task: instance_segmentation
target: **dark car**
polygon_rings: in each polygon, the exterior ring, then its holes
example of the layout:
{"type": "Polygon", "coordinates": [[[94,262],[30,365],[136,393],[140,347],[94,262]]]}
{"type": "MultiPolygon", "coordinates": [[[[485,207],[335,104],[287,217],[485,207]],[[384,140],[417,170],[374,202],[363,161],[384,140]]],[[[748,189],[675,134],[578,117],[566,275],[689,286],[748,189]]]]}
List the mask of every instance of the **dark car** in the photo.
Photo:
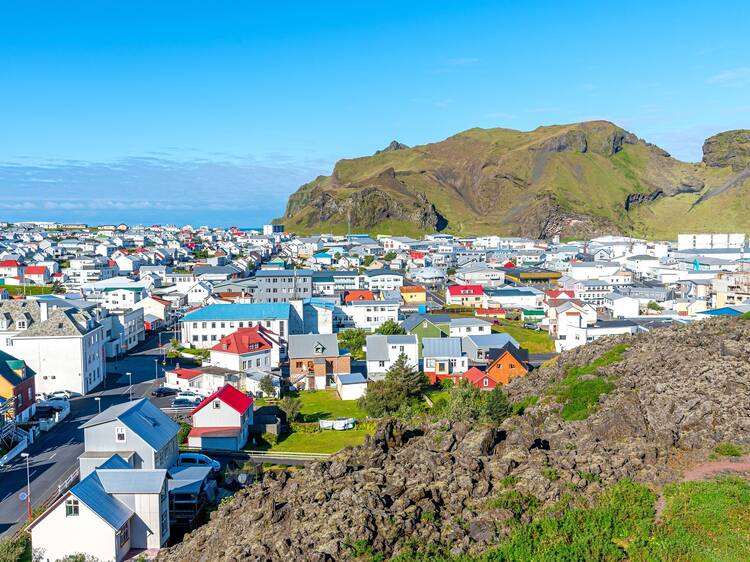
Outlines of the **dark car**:
{"type": "Polygon", "coordinates": [[[177,390],[175,389],[164,387],[158,387],[151,392],[151,396],[156,397],[162,397],[169,396],[177,394],[177,390]]]}

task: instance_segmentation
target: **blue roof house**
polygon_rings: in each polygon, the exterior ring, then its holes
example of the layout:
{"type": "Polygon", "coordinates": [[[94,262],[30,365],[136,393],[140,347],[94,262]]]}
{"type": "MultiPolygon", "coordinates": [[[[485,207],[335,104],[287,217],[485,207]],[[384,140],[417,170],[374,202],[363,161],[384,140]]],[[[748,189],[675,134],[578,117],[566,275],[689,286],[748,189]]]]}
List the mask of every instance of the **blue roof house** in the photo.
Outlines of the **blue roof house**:
{"type": "Polygon", "coordinates": [[[81,552],[98,560],[112,560],[119,562],[129,557],[133,550],[157,550],[166,544],[170,536],[169,521],[169,504],[167,486],[167,473],[166,469],[136,470],[118,455],[113,455],[53,503],[29,528],[34,552],[41,552],[41,560],[58,560],[81,552]]]}

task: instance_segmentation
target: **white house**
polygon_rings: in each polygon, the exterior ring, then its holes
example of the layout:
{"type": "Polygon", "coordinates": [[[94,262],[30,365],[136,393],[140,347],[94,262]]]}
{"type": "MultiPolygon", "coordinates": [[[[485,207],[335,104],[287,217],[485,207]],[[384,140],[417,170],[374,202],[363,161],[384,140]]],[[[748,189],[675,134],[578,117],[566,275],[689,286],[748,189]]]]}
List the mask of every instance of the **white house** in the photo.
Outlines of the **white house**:
{"type": "MultiPolygon", "coordinates": [[[[0,346],[16,357],[25,361],[28,367],[36,373],[36,392],[47,394],[57,390],[65,390],[84,395],[90,392],[104,380],[106,370],[104,347],[105,334],[102,327],[86,310],[53,308],[44,301],[35,301],[20,301],[25,303],[10,315],[13,325],[0,325],[0,329],[14,328],[19,331],[6,338],[0,338],[0,346]],[[16,313],[25,308],[19,317],[16,313]]],[[[13,306],[14,301],[1,301],[0,309],[13,306]]],[[[8,321],[9,316],[0,319],[0,324],[8,321]]]]}
{"type": "Polygon", "coordinates": [[[639,299],[615,292],[605,295],[604,299],[603,308],[610,311],[612,318],[616,319],[631,318],[639,316],[640,307],[639,299]]]}
{"type": "Polygon", "coordinates": [[[97,560],[121,562],[131,549],[158,549],[166,544],[170,536],[169,521],[169,503],[165,469],[135,470],[118,455],[112,455],[109,459],[85,477],[57,500],[29,526],[34,553],[39,553],[41,561],[53,562],[75,554],[83,553],[97,560]]]}
{"type": "Polygon", "coordinates": [[[486,335],[491,333],[491,323],[478,318],[452,318],[450,324],[450,337],[461,337],[479,335],[486,335]]]}
{"type": "Polygon", "coordinates": [[[375,330],[386,321],[391,320],[397,323],[400,309],[400,300],[375,300],[373,301],[354,301],[346,305],[339,307],[346,319],[342,323],[346,325],[364,329],[371,332],[375,330]]]}
{"type": "Polygon", "coordinates": [[[637,332],[638,327],[634,322],[627,320],[598,321],[592,325],[587,325],[580,321],[580,316],[577,323],[572,323],[576,321],[571,318],[571,322],[566,329],[566,338],[555,340],[556,351],[561,352],[578,347],[590,342],[606,336],[628,334],[633,334],[637,332]]]}
{"type": "Polygon", "coordinates": [[[286,358],[286,342],[289,334],[297,333],[300,326],[299,316],[289,303],[253,303],[249,304],[217,304],[209,305],[189,313],[181,319],[181,343],[187,347],[204,348],[211,348],[222,338],[241,328],[261,325],[278,336],[281,347],[280,353],[282,358],[286,358]]]}
{"type": "Polygon", "coordinates": [[[110,310],[127,310],[132,308],[140,301],[148,296],[148,290],[143,286],[134,285],[136,286],[118,287],[107,287],[102,290],[102,306],[110,310]]]}
{"type": "Polygon", "coordinates": [[[576,280],[599,279],[603,277],[612,276],[620,270],[621,264],[614,262],[592,261],[594,262],[570,262],[569,267],[568,276],[576,280]]]}
{"type": "Polygon", "coordinates": [[[115,452],[131,466],[138,469],[153,469],[168,468],[177,463],[178,449],[177,437],[180,426],[165,414],[148,399],[143,398],[138,400],[130,401],[111,406],[82,425],[84,432],[84,453],[79,457],[80,475],[84,478],[115,452]]]}
{"type": "Polygon", "coordinates": [[[188,436],[188,446],[206,449],[238,451],[244,446],[247,441],[250,427],[253,423],[253,398],[242,392],[231,385],[227,384],[205,399],[191,412],[193,427],[188,436]]]}
{"type": "Polygon", "coordinates": [[[366,360],[368,379],[375,380],[383,377],[386,372],[398,358],[402,354],[406,355],[408,364],[416,369],[419,365],[419,343],[416,335],[369,335],[366,339],[366,360]]]}
{"type": "Polygon", "coordinates": [[[279,365],[279,343],[270,332],[261,326],[256,326],[249,328],[240,328],[231,334],[224,337],[210,349],[210,361],[212,365],[240,371],[253,370],[267,371],[279,365]]]}

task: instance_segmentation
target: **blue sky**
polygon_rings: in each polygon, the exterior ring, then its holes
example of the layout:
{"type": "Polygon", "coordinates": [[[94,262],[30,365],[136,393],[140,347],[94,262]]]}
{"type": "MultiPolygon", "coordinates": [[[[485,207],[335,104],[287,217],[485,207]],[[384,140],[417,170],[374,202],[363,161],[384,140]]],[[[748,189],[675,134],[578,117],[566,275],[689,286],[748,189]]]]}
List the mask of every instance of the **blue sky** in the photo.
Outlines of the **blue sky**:
{"type": "Polygon", "coordinates": [[[631,3],[593,2],[189,2],[3,2],[0,14],[0,219],[171,222],[256,225],[282,213],[289,192],[319,174],[329,172],[336,159],[370,154],[394,138],[410,145],[432,142],[473,126],[532,129],[539,125],[599,118],[609,119],[686,160],[699,160],[704,137],[731,128],[750,128],[750,44],[747,39],[750,4],[743,2],[685,2],[631,3]]]}

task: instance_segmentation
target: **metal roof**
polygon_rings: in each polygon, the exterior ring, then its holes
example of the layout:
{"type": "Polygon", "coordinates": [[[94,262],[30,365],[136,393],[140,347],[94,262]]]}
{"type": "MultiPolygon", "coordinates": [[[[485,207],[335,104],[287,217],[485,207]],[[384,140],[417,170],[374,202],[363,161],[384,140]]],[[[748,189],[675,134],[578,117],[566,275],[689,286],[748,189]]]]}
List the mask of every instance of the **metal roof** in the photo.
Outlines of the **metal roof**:
{"type": "Polygon", "coordinates": [[[290,359],[299,358],[308,358],[317,356],[324,357],[339,356],[339,348],[336,334],[304,334],[302,335],[290,335],[288,339],[288,354],[290,359]],[[322,346],[321,352],[316,352],[316,346],[322,346]]]}
{"type": "Polygon", "coordinates": [[[348,374],[343,374],[337,375],[340,384],[344,385],[357,384],[362,384],[367,382],[365,377],[360,373],[352,373],[348,374]]]}
{"type": "Polygon", "coordinates": [[[109,469],[102,470],[98,468],[96,472],[103,488],[109,494],[157,494],[161,492],[166,474],[166,469],[143,469],[135,470],[130,467],[129,468],[109,469]]]}
{"type": "Polygon", "coordinates": [[[462,353],[462,345],[461,338],[455,337],[437,338],[431,337],[422,338],[423,352],[423,357],[461,357],[462,353]]]}
{"type": "Polygon", "coordinates": [[[70,493],[94,512],[98,515],[115,530],[119,529],[133,516],[134,512],[121,501],[109,495],[105,490],[100,480],[98,470],[88,475],[85,479],[71,488],[70,493]]]}
{"type": "Polygon", "coordinates": [[[491,326],[490,322],[481,319],[475,318],[456,318],[451,320],[450,327],[485,326],[491,326]]]}
{"type": "Polygon", "coordinates": [[[247,304],[215,304],[209,305],[188,314],[182,320],[182,322],[195,321],[203,321],[224,320],[228,321],[243,320],[259,320],[288,319],[290,315],[290,305],[287,303],[251,303],[247,304]]]}
{"type": "Polygon", "coordinates": [[[115,405],[108,408],[81,426],[84,429],[117,420],[134,432],[150,446],[155,450],[159,450],[179,432],[179,425],[165,414],[148,399],[144,398],[115,405]]]}
{"type": "Polygon", "coordinates": [[[389,352],[388,347],[391,345],[416,345],[418,340],[416,335],[371,335],[366,337],[367,360],[383,361],[389,359],[389,352]]]}
{"type": "Polygon", "coordinates": [[[499,348],[504,346],[508,343],[510,343],[516,347],[520,347],[519,343],[513,337],[506,333],[491,333],[493,334],[475,335],[467,336],[463,338],[463,342],[470,342],[479,349],[499,348]]]}

